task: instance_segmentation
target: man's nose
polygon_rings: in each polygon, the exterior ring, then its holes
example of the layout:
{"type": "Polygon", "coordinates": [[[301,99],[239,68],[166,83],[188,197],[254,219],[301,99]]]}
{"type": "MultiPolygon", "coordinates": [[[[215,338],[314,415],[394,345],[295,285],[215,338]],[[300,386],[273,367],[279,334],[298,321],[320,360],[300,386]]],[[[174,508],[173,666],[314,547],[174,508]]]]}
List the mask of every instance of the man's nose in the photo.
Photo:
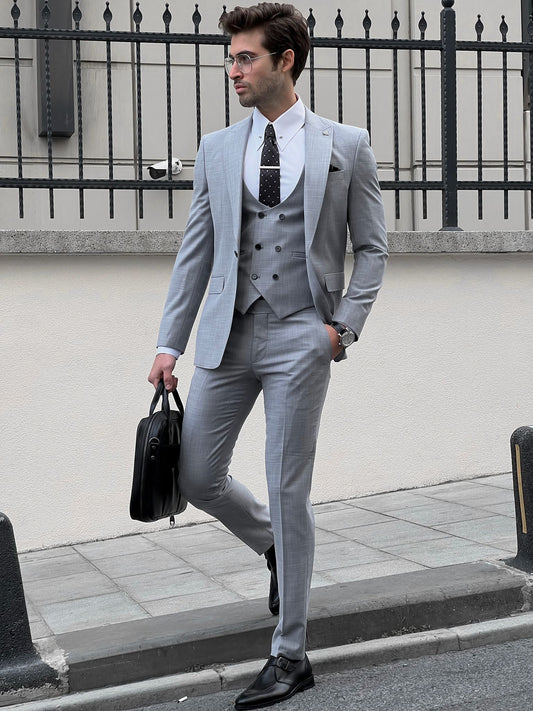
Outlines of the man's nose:
{"type": "Polygon", "coordinates": [[[235,60],[231,68],[231,70],[229,76],[232,80],[243,75],[242,71],[239,67],[238,63],[235,60]]]}

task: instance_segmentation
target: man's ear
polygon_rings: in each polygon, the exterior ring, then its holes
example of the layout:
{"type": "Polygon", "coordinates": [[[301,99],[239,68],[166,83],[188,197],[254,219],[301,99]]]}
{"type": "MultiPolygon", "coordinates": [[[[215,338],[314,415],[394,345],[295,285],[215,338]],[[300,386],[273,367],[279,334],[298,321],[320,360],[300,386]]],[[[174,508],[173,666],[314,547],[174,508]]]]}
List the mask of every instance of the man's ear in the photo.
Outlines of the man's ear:
{"type": "Polygon", "coordinates": [[[294,58],[295,60],[294,50],[288,49],[281,53],[281,57],[282,71],[291,71],[294,65],[294,58]]]}

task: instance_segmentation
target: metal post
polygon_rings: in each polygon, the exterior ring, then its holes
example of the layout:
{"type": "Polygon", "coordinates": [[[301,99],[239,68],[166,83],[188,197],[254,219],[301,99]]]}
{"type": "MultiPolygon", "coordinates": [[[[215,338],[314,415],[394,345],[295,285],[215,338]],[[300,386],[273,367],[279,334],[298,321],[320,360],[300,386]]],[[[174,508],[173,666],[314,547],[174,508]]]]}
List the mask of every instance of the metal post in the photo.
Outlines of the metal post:
{"type": "Polygon", "coordinates": [[[441,13],[441,38],[442,48],[441,71],[441,88],[442,174],[443,182],[442,205],[442,230],[447,231],[461,230],[458,226],[458,188],[457,165],[457,106],[456,43],[456,15],[453,7],[455,0],[442,0],[443,9],[441,13]]]}
{"type": "MultiPolygon", "coordinates": [[[[67,40],[37,40],[37,65],[38,117],[39,137],[45,137],[49,134],[54,137],[71,137],[74,133],[74,87],[72,42],[67,40]],[[48,58],[46,48],[48,42],[48,58]]],[[[36,5],[37,18],[37,27],[41,29],[46,26],[56,29],[72,29],[72,0],[55,0],[52,4],[45,0],[39,0],[36,5]]]]}
{"type": "Polygon", "coordinates": [[[4,514],[0,512],[0,568],[1,572],[0,583],[0,707],[2,704],[2,694],[9,694],[10,699],[16,698],[18,690],[31,689],[38,689],[45,686],[50,690],[58,687],[60,683],[56,672],[44,662],[37,653],[32,643],[16,546],[11,522],[4,514]]]}
{"type": "Polygon", "coordinates": [[[533,572],[533,426],[524,426],[515,430],[511,436],[511,451],[513,471],[513,482],[514,486],[518,552],[515,558],[507,562],[512,566],[528,572],[533,572]]]}

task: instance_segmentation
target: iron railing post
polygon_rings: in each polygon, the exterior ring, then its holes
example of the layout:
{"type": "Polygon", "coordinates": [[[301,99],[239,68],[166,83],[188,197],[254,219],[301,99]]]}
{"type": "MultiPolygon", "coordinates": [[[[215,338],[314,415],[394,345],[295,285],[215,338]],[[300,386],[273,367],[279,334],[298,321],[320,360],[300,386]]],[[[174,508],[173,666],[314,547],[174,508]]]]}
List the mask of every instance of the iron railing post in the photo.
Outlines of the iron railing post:
{"type": "Polygon", "coordinates": [[[455,0],[442,0],[443,8],[441,12],[441,38],[442,48],[441,71],[441,115],[442,173],[443,188],[442,197],[442,230],[459,230],[458,223],[458,182],[457,159],[457,86],[456,63],[456,15],[453,7],[455,0]]]}

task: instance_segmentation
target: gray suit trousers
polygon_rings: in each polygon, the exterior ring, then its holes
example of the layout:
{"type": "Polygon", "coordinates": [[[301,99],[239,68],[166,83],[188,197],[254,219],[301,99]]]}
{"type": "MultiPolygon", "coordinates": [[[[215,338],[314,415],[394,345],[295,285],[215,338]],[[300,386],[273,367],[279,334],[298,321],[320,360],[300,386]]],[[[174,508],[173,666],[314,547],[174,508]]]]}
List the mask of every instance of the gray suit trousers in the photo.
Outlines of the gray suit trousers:
{"type": "Polygon", "coordinates": [[[186,500],[218,519],[231,531],[260,555],[275,543],[280,597],[280,618],[272,639],[272,655],[282,654],[291,659],[303,659],[305,652],[306,620],[314,554],[314,518],[309,498],[319,422],[330,376],[331,346],[328,333],[314,306],[279,320],[264,301],[260,300],[244,315],[235,312],[229,340],[220,366],[215,369],[197,368],[191,382],[183,426],[180,466],[180,485],[186,500]],[[241,428],[262,389],[263,393],[266,425],[265,458],[269,506],[260,503],[243,484],[231,477],[228,472],[234,446],[241,428]]]}

